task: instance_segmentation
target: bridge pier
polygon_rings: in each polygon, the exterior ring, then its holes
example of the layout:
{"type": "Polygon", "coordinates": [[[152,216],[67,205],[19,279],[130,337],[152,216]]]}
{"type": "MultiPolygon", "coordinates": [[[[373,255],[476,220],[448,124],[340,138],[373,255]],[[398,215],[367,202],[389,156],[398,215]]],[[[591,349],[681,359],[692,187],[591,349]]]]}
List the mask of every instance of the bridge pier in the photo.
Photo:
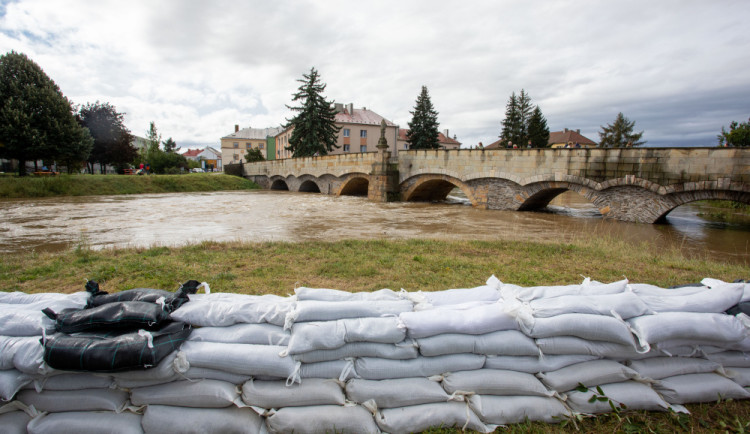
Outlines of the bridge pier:
{"type": "Polygon", "coordinates": [[[378,149],[376,161],[373,163],[369,178],[368,199],[372,201],[381,202],[395,201],[399,199],[399,172],[397,166],[390,168],[389,161],[391,155],[385,136],[385,119],[381,123],[381,136],[378,142],[377,149],[378,149]]]}

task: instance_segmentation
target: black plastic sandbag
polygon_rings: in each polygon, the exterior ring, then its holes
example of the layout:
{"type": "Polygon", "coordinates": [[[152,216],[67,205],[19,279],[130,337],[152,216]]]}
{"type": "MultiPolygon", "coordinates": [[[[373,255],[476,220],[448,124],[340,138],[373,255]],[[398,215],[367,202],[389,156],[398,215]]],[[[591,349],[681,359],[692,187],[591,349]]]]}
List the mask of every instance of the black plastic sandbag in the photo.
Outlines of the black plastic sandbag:
{"type": "Polygon", "coordinates": [[[110,303],[126,301],[136,301],[156,303],[162,298],[164,299],[164,304],[167,311],[171,312],[178,308],[189,300],[188,295],[196,293],[201,283],[195,280],[189,280],[181,285],[175,293],[164,290],[145,288],[137,288],[123,291],[111,294],[105,291],[101,291],[97,282],[93,281],[88,281],[86,285],[86,290],[92,294],[87,304],[87,308],[95,307],[110,303]]]}
{"type": "Polygon", "coordinates": [[[145,369],[155,366],[164,358],[179,347],[189,336],[192,330],[190,325],[174,321],[158,330],[150,331],[133,332],[117,335],[105,336],[101,334],[81,334],[69,335],[58,333],[41,340],[44,347],[44,361],[53,368],[61,370],[78,371],[109,372],[138,369],[145,369]]]}
{"type": "Polygon", "coordinates": [[[55,322],[55,329],[60,332],[67,333],[73,333],[89,331],[130,330],[143,328],[148,329],[157,329],[166,322],[170,321],[169,313],[159,304],[137,301],[128,301],[124,302],[115,302],[88,309],[65,309],[57,313],[48,308],[41,311],[55,322]]]}
{"type": "Polygon", "coordinates": [[[747,315],[750,315],[750,301],[745,301],[747,302],[741,302],[727,310],[726,313],[732,315],[736,315],[740,313],[743,313],[747,315]]]}

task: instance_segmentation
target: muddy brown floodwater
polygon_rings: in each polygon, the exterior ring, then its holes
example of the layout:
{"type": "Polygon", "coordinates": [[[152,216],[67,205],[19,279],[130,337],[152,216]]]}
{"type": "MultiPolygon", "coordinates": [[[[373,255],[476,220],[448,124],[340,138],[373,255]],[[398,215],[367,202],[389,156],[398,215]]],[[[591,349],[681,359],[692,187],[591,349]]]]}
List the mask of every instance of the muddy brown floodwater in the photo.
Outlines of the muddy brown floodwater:
{"type": "Polygon", "coordinates": [[[686,204],[670,213],[667,224],[656,225],[627,223],[603,219],[593,206],[575,193],[566,193],[553,201],[546,212],[514,212],[473,209],[462,198],[450,196],[447,203],[375,203],[361,197],[337,197],[318,194],[269,191],[240,192],[189,193],[49,198],[0,201],[0,252],[9,253],[21,251],[58,251],[82,244],[97,248],[167,245],[172,246],[205,241],[284,241],[360,239],[393,239],[422,238],[456,240],[476,239],[489,240],[569,241],[592,234],[620,238],[632,243],[647,242],[662,246],[677,246],[687,253],[743,264],[750,262],[750,222],[738,223],[709,222],[698,216],[702,208],[686,204]]]}

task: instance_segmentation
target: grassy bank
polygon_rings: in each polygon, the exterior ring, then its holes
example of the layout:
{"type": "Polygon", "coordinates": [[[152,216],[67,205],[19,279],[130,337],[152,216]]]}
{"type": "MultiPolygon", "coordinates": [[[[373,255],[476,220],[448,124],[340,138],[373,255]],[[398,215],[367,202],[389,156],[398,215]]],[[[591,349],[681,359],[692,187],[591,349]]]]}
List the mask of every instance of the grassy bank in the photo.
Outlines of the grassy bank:
{"type": "Polygon", "coordinates": [[[29,176],[25,177],[7,176],[0,177],[0,198],[31,198],[63,196],[113,195],[126,194],[160,193],[206,191],[241,190],[259,188],[253,182],[239,177],[221,174],[187,174],[185,175],[151,175],[147,176],[105,175],[63,175],[52,177],[39,177],[29,176]]]}

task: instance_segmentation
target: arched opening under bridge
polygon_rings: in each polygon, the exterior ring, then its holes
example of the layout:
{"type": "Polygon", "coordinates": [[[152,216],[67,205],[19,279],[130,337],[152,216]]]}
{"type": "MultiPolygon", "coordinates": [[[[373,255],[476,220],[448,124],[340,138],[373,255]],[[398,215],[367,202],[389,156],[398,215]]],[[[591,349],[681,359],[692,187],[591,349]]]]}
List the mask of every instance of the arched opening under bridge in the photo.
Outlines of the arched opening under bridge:
{"type": "Polygon", "coordinates": [[[339,195],[356,196],[367,196],[369,187],[369,180],[363,177],[356,177],[348,181],[342,188],[339,195]]]}
{"type": "Polygon", "coordinates": [[[300,186],[299,191],[302,192],[321,193],[321,191],[319,187],[314,181],[308,180],[303,182],[300,186]]]}

